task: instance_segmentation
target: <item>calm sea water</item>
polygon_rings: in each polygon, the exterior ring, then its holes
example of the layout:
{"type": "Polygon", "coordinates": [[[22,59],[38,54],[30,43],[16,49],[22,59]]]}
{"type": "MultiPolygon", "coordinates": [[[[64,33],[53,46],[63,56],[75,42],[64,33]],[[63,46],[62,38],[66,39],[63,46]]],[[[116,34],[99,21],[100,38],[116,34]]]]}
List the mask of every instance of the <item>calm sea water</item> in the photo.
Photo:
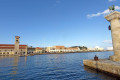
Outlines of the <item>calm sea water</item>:
{"type": "Polygon", "coordinates": [[[107,58],[111,55],[113,55],[113,52],[90,52],[88,53],[79,53],[61,54],[51,54],[39,55],[24,57],[0,57],[0,80],[114,80],[117,78],[101,73],[97,73],[97,72],[87,68],[83,66],[83,59],[93,59],[94,55],[100,56],[98,57],[101,58],[107,58]]]}

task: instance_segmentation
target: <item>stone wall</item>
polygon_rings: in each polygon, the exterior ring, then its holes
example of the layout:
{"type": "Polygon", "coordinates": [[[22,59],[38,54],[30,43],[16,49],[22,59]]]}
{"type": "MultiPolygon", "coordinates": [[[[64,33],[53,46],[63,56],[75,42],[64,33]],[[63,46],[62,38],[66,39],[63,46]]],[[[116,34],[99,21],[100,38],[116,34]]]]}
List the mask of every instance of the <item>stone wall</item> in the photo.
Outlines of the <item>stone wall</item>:
{"type": "Polygon", "coordinates": [[[85,66],[89,66],[89,67],[97,69],[103,71],[108,72],[113,74],[118,75],[120,76],[120,62],[116,62],[109,60],[106,59],[102,59],[98,61],[92,60],[84,60],[83,62],[85,66]]]}

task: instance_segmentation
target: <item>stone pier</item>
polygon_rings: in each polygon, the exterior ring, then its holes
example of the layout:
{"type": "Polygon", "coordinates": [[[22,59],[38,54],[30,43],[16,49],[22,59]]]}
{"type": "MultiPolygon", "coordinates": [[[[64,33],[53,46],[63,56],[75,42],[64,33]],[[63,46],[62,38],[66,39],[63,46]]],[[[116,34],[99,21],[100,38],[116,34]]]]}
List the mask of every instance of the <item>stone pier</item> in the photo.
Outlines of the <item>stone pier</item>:
{"type": "Polygon", "coordinates": [[[97,61],[93,60],[84,60],[83,63],[84,65],[98,70],[102,72],[108,73],[116,76],[120,77],[120,62],[115,62],[111,60],[107,59],[101,59],[97,61]]]}

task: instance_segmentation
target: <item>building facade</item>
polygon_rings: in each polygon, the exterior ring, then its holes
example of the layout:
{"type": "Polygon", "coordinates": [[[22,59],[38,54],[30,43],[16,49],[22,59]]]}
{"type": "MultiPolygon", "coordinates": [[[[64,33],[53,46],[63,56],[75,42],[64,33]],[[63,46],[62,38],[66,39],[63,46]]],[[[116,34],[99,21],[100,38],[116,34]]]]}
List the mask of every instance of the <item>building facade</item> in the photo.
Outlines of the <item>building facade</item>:
{"type": "Polygon", "coordinates": [[[27,52],[28,54],[35,53],[35,48],[31,46],[27,48],[27,52]]]}
{"type": "Polygon", "coordinates": [[[43,49],[39,47],[36,47],[35,49],[35,53],[42,53],[43,51],[43,49]]]}
{"type": "Polygon", "coordinates": [[[88,48],[88,51],[104,51],[104,48],[97,46],[94,48],[88,48]]]}
{"type": "Polygon", "coordinates": [[[20,43],[19,39],[20,41],[20,37],[19,36],[15,36],[15,44],[0,44],[0,55],[27,55],[27,45],[22,45],[18,44],[20,43]]]}
{"type": "Polygon", "coordinates": [[[52,53],[56,53],[69,52],[79,52],[80,50],[78,47],[72,48],[71,47],[69,48],[62,46],[55,46],[51,47],[47,47],[46,50],[46,51],[52,53]]]}

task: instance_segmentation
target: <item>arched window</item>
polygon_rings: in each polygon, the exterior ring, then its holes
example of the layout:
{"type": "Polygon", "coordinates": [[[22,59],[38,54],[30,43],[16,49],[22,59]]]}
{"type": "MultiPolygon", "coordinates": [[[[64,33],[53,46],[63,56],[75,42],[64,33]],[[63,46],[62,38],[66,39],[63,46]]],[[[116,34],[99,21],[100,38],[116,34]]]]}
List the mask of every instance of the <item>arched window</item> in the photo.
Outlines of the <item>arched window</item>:
{"type": "Polygon", "coordinates": [[[22,53],[25,54],[25,52],[22,53]]]}
{"type": "Polygon", "coordinates": [[[17,54],[17,52],[14,53],[17,54]]]}
{"type": "Polygon", "coordinates": [[[9,52],[6,53],[9,54],[9,52]]]}

